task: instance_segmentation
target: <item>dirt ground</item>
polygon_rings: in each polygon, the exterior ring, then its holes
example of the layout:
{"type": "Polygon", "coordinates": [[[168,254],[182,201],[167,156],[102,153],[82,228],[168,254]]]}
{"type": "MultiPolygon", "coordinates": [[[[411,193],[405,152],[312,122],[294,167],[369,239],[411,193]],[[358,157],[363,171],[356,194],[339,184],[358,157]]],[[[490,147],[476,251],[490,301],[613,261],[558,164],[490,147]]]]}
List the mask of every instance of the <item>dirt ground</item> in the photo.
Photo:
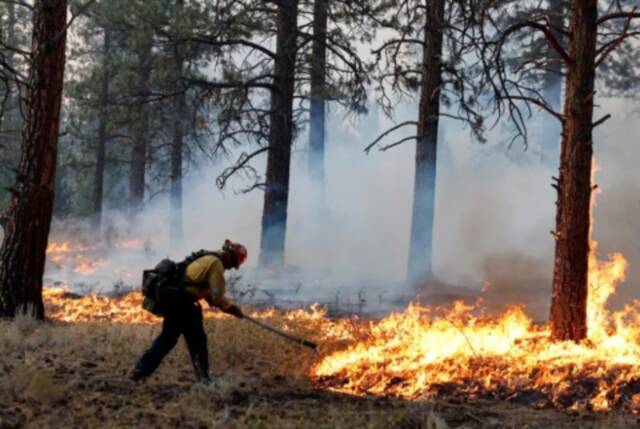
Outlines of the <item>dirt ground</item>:
{"type": "MultiPolygon", "coordinates": [[[[635,416],[613,413],[572,412],[552,410],[537,410],[530,407],[496,402],[468,402],[463,398],[450,398],[428,402],[413,402],[387,398],[356,397],[318,389],[312,385],[308,376],[311,367],[321,356],[281,340],[242,321],[224,317],[205,320],[215,382],[209,386],[195,385],[186,349],[182,341],[148,382],[139,385],[128,380],[127,374],[136,359],[150,343],[159,330],[159,324],[141,324],[36,322],[28,318],[0,322],[0,428],[105,428],[138,427],[225,428],[418,428],[436,429],[455,428],[625,428],[640,427],[640,420],[635,416]]],[[[313,328],[298,321],[299,333],[314,337],[313,328]]],[[[286,320],[275,317],[269,322],[286,327],[286,320]]]]}

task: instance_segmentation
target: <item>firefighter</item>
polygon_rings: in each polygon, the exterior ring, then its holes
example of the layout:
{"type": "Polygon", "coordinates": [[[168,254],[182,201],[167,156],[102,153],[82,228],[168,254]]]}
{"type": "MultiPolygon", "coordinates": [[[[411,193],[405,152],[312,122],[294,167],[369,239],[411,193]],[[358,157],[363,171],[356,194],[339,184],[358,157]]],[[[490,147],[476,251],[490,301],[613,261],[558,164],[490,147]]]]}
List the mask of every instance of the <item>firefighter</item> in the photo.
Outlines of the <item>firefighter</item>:
{"type": "Polygon", "coordinates": [[[202,309],[198,302],[201,298],[206,300],[210,306],[215,306],[227,313],[239,318],[243,318],[243,314],[240,308],[225,297],[225,288],[224,269],[237,268],[244,263],[247,257],[247,250],[243,245],[226,240],[220,252],[207,252],[189,263],[185,268],[182,298],[176,300],[165,310],[162,330],[151,346],[137,362],[129,377],[134,381],[142,381],[149,377],[156,369],[162,360],[176,344],[180,335],[184,335],[197,381],[205,383],[210,382],[207,340],[203,325],[202,309]]]}

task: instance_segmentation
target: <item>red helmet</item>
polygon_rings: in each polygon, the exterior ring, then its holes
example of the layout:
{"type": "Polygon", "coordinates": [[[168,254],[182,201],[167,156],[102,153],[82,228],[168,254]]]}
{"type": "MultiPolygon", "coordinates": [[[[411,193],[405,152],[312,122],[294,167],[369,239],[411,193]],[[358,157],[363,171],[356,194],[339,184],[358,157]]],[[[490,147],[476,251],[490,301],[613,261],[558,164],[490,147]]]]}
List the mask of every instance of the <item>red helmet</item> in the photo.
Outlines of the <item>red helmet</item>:
{"type": "Polygon", "coordinates": [[[233,242],[227,239],[223,245],[222,250],[229,252],[235,255],[237,262],[237,266],[242,265],[246,260],[248,253],[246,248],[243,244],[233,242]]]}

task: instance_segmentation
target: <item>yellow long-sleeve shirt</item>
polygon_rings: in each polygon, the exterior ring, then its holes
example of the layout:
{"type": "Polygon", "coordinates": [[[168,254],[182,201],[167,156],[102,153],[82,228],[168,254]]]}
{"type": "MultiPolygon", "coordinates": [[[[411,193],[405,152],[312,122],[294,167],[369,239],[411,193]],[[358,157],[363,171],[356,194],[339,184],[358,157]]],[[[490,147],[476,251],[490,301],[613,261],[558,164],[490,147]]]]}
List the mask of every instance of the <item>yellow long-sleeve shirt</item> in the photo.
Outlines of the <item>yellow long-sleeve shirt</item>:
{"type": "Polygon", "coordinates": [[[227,309],[234,304],[225,297],[226,288],[224,276],[224,267],[222,261],[217,257],[213,255],[207,255],[199,258],[194,261],[187,266],[184,277],[186,284],[186,291],[194,295],[199,299],[204,299],[211,305],[217,306],[223,310],[227,309]]]}

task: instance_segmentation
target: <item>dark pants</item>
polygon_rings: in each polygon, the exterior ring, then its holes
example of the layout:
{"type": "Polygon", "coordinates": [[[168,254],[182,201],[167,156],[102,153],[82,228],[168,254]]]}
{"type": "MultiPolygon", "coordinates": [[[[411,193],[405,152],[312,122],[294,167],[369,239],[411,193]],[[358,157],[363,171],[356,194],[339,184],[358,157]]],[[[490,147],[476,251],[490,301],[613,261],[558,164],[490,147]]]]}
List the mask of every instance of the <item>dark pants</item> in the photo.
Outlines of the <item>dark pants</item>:
{"type": "Polygon", "coordinates": [[[162,360],[176,344],[181,334],[184,335],[190,355],[197,381],[204,381],[208,380],[209,363],[208,359],[207,340],[203,325],[202,309],[198,303],[186,300],[172,304],[170,309],[166,311],[161,332],[152,345],[142,356],[137,363],[134,372],[134,377],[140,379],[147,378],[156,370],[162,360]]]}

